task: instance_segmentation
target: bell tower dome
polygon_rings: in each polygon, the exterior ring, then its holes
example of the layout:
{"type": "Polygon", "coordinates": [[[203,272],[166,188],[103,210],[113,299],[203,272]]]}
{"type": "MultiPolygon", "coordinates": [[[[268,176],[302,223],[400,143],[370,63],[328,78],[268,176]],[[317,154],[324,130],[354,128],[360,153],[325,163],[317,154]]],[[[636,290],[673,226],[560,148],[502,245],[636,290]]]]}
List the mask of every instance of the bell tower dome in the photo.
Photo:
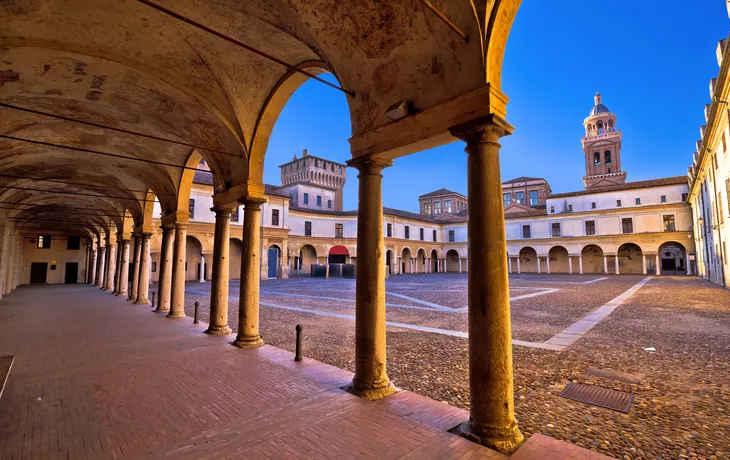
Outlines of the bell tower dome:
{"type": "Polygon", "coordinates": [[[584,119],[585,135],[581,140],[585,157],[586,167],[586,174],[583,178],[586,189],[622,184],[626,182],[626,172],[621,170],[621,160],[620,156],[622,135],[616,127],[616,115],[609,110],[602,102],[602,96],[597,92],[594,98],[594,105],[588,117],[584,119]]]}

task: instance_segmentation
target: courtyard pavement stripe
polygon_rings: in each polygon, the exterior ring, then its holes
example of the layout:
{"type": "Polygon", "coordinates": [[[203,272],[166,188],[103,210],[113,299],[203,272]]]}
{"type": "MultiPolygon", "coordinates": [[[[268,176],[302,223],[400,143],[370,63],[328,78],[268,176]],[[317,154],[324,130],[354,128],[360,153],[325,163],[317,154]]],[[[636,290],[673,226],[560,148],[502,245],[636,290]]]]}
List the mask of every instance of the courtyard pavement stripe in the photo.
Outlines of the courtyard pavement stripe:
{"type": "MultiPolygon", "coordinates": [[[[331,297],[321,296],[316,296],[304,294],[285,293],[278,291],[260,291],[261,294],[277,295],[286,296],[301,297],[318,299],[340,301],[350,303],[355,303],[355,300],[331,297]]],[[[392,304],[386,303],[386,306],[393,307],[427,310],[430,311],[434,311],[434,308],[428,308],[398,304],[392,304]]],[[[447,307],[442,307],[437,310],[450,311],[455,311],[447,307]]],[[[388,295],[392,293],[387,292],[388,295]]]]}
{"type": "Polygon", "coordinates": [[[388,292],[386,289],[386,294],[412,301],[413,302],[418,303],[432,307],[436,309],[444,311],[444,310],[453,311],[454,309],[419,299],[411,297],[405,295],[392,292],[388,292]]]}
{"type": "Polygon", "coordinates": [[[547,344],[558,346],[561,350],[574,343],[589,331],[647,283],[653,278],[647,277],[636,284],[621,294],[579,320],[545,342],[547,344]]]}

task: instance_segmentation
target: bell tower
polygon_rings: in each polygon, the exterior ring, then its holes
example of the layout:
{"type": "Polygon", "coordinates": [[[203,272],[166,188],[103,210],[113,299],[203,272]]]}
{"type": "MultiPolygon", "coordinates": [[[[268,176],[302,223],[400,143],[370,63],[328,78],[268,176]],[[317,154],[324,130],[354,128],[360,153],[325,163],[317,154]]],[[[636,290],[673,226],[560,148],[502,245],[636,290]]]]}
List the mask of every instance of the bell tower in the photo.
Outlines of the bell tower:
{"type": "Polygon", "coordinates": [[[616,129],[616,115],[609,110],[602,102],[602,96],[597,92],[594,98],[594,105],[588,117],[584,119],[585,135],[581,140],[585,157],[586,167],[586,174],[583,178],[586,189],[590,189],[622,184],[626,182],[626,172],[621,169],[621,160],[620,156],[622,135],[620,131],[616,129]]]}

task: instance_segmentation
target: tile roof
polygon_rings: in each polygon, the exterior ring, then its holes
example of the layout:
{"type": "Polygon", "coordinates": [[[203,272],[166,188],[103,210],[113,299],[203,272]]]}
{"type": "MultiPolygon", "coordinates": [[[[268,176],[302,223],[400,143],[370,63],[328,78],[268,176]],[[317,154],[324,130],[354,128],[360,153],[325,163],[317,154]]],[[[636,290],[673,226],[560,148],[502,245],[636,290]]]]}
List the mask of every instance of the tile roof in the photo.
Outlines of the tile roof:
{"type": "Polygon", "coordinates": [[[438,196],[450,194],[455,194],[461,196],[465,196],[460,193],[451,191],[447,189],[443,188],[438,190],[419,196],[419,198],[438,196]]]}
{"type": "Polygon", "coordinates": [[[545,179],[543,178],[538,178],[522,176],[508,181],[504,181],[503,184],[507,184],[523,182],[539,180],[545,181],[545,179]]]}
{"type": "Polygon", "coordinates": [[[688,184],[687,176],[674,176],[670,177],[639,181],[627,182],[623,184],[601,187],[596,187],[589,190],[584,190],[566,193],[552,194],[548,196],[548,199],[587,195],[599,193],[654,187],[659,186],[671,185],[688,184]]]}

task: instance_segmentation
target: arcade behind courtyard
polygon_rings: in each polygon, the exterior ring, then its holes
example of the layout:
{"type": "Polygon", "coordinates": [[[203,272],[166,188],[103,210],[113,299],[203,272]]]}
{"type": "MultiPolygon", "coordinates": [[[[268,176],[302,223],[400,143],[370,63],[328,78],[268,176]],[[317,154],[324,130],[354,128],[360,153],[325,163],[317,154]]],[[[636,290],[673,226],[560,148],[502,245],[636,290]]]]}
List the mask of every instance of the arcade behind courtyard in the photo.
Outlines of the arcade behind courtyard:
{"type": "MultiPolygon", "coordinates": [[[[703,280],[685,276],[648,277],[640,275],[544,275],[512,273],[510,285],[517,418],[525,434],[539,433],[620,458],[677,458],[694,453],[701,458],[726,458],[730,453],[730,442],[724,434],[730,431],[730,388],[723,384],[730,378],[730,293],[703,280]],[[628,415],[556,396],[571,380],[634,394],[635,400],[628,415]],[[560,335],[603,306],[619,305],[582,335],[580,326],[574,342],[563,347],[560,335]],[[640,383],[632,384],[585,375],[590,368],[620,372],[637,378],[640,383]]],[[[391,276],[386,283],[388,366],[396,386],[460,408],[469,408],[466,301],[467,275],[451,274],[391,276]]],[[[304,355],[343,369],[354,370],[354,280],[301,278],[261,282],[261,332],[268,344],[294,351],[294,325],[303,324],[304,355]]],[[[186,313],[192,317],[194,301],[200,302],[201,320],[206,320],[209,283],[188,283],[186,313]]],[[[231,295],[229,324],[237,324],[235,296],[231,295]]],[[[238,282],[231,281],[231,293],[238,291],[238,282]]]]}

